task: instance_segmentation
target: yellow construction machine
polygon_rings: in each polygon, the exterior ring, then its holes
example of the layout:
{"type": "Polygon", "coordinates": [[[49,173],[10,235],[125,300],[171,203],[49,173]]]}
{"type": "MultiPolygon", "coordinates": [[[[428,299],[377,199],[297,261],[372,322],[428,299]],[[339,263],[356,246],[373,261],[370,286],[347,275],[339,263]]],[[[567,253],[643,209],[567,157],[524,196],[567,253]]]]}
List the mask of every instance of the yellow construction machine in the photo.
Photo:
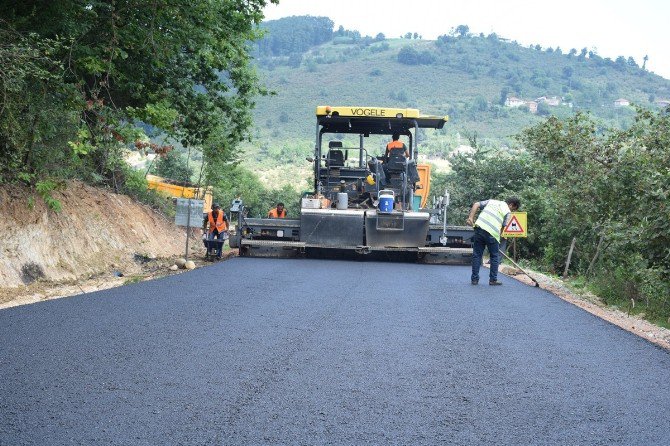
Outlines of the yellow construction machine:
{"type": "Polygon", "coordinates": [[[189,182],[182,182],[171,180],[158,176],[148,174],[146,177],[148,188],[156,191],[168,197],[179,198],[188,198],[204,200],[204,204],[203,213],[211,212],[212,206],[212,186],[204,188],[200,187],[189,182]]]}
{"type": "MultiPolygon", "coordinates": [[[[247,218],[242,200],[236,200],[231,210],[238,215],[237,229],[229,241],[232,248],[239,248],[240,256],[269,256],[280,257],[330,253],[337,253],[386,258],[399,255],[427,263],[469,263],[472,255],[471,240],[473,232],[471,227],[447,225],[448,195],[447,191],[428,207],[430,184],[430,166],[418,164],[418,135],[421,129],[441,129],[447,121],[447,117],[421,115],[417,109],[346,106],[337,107],[319,106],[316,110],[315,148],[313,156],[307,159],[313,164],[313,191],[301,199],[300,215],[289,219],[247,218]],[[395,133],[408,142],[406,153],[370,153],[364,142],[372,136],[388,141],[395,133]]],[[[381,142],[376,150],[384,152],[381,142]]]]}

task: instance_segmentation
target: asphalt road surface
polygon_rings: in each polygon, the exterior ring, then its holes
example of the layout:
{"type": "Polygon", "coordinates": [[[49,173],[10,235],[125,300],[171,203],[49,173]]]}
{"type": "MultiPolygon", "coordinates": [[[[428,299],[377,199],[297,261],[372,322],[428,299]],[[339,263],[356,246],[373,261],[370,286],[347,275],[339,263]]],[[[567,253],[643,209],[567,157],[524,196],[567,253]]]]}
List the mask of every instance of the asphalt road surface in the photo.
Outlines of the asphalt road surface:
{"type": "Polygon", "coordinates": [[[468,267],[323,260],[282,260],[238,258],[183,274],[95,293],[0,310],[0,445],[158,445],[473,444],[670,445],[670,354],[543,291],[503,277],[504,287],[471,286],[468,267]]]}

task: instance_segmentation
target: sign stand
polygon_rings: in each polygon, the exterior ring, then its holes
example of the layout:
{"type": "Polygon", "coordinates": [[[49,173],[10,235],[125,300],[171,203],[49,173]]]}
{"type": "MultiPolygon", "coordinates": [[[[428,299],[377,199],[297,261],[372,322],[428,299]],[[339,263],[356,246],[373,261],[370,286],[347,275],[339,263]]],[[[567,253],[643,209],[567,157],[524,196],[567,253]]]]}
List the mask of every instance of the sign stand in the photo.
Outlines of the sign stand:
{"type": "Polygon", "coordinates": [[[202,218],[204,204],[204,200],[177,198],[177,208],[175,218],[175,224],[178,226],[186,226],[185,260],[188,260],[189,252],[189,241],[191,222],[197,220],[198,218],[202,218]]]}
{"type": "Polygon", "coordinates": [[[189,236],[190,229],[191,205],[191,200],[189,197],[188,202],[188,209],[186,231],[185,255],[185,260],[188,261],[189,236]]]}

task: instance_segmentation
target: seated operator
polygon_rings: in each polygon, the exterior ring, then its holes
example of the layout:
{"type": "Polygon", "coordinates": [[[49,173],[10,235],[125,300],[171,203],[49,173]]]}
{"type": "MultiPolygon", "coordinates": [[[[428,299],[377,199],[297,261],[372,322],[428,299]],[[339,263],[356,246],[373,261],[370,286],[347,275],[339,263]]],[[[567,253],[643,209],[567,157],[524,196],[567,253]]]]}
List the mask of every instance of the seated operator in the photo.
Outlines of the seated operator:
{"type": "Polygon", "coordinates": [[[397,132],[392,135],[392,141],[388,143],[386,147],[385,160],[388,160],[390,156],[395,155],[403,155],[407,158],[409,158],[409,152],[407,146],[399,140],[400,135],[397,132]]]}

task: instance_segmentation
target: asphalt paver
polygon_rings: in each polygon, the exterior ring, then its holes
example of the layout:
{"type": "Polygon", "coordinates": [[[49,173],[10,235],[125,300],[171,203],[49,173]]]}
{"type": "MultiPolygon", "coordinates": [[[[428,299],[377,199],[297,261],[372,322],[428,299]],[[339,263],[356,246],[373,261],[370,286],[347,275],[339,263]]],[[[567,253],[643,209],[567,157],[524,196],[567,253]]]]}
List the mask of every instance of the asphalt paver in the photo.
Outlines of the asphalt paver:
{"type": "Polygon", "coordinates": [[[573,306],[543,290],[503,277],[504,286],[470,285],[469,267],[305,259],[262,259],[238,258],[190,272],[94,293],[0,310],[0,445],[110,444],[114,445],[413,444],[510,444],[631,445],[670,444],[670,353],[573,306]]]}

